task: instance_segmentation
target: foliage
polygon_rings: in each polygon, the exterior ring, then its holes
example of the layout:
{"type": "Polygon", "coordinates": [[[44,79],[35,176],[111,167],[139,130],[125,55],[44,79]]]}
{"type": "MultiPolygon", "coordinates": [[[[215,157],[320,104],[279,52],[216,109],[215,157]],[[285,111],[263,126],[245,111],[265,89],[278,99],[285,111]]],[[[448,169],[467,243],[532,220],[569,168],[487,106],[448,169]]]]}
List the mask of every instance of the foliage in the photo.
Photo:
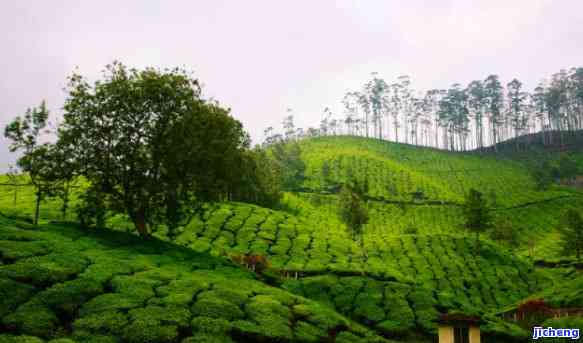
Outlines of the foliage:
{"type": "Polygon", "coordinates": [[[39,217],[40,203],[44,197],[52,195],[58,181],[54,177],[53,173],[55,166],[54,160],[47,158],[53,149],[51,145],[47,144],[40,144],[39,140],[47,124],[49,113],[44,100],[39,107],[27,110],[23,118],[18,116],[5,127],[4,136],[12,141],[9,147],[9,151],[13,152],[22,150],[23,154],[17,161],[18,166],[30,177],[30,182],[35,187],[36,207],[33,223],[37,226],[39,217]]]}
{"type": "Polygon", "coordinates": [[[232,200],[256,204],[261,206],[274,208],[278,205],[282,196],[282,170],[283,166],[278,163],[263,149],[256,146],[253,150],[246,151],[243,156],[243,161],[239,175],[238,185],[233,192],[232,200]]]}
{"type": "Polygon", "coordinates": [[[520,232],[519,228],[513,225],[512,221],[505,219],[495,221],[491,226],[490,237],[494,240],[503,243],[515,248],[520,245],[520,232]]]}
{"type": "Polygon", "coordinates": [[[266,285],[256,280],[252,274],[221,258],[199,253],[157,240],[144,241],[130,234],[105,230],[86,233],[76,225],[42,225],[39,230],[16,228],[17,223],[0,216],[0,242],[9,242],[12,249],[30,252],[14,260],[5,254],[6,248],[0,245],[0,326],[3,332],[0,338],[2,342],[42,342],[52,340],[83,342],[176,342],[178,338],[185,341],[204,342],[212,338],[219,342],[244,341],[271,341],[284,338],[295,342],[309,334],[315,342],[328,339],[327,329],[317,329],[322,319],[339,332],[347,331],[359,338],[367,336],[381,338],[331,310],[323,308],[315,302],[266,285]],[[30,246],[31,242],[46,243],[45,250],[30,246]],[[304,312],[295,311],[296,306],[302,307],[304,312]],[[295,326],[303,328],[296,333],[295,326]]]}
{"type": "Polygon", "coordinates": [[[578,211],[572,209],[568,209],[564,214],[564,220],[561,229],[564,252],[566,255],[570,255],[574,251],[577,259],[579,260],[583,251],[583,219],[578,211]]]}
{"type": "Polygon", "coordinates": [[[479,252],[479,234],[491,226],[491,217],[486,201],[481,193],[474,189],[470,189],[463,207],[463,212],[465,220],[464,223],[465,228],[470,231],[476,233],[476,252],[479,252]]]}
{"type": "Polygon", "coordinates": [[[149,68],[141,71],[126,68],[119,61],[107,66],[103,80],[90,85],[82,76],[75,74],[70,77],[63,124],[59,132],[59,141],[69,146],[74,160],[81,168],[80,173],[101,192],[109,195],[108,208],[114,212],[126,213],[133,222],[137,231],[145,237],[150,233],[148,227],[161,215],[160,210],[166,208],[166,218],[171,228],[175,228],[184,216],[182,211],[190,209],[194,197],[206,200],[223,199],[232,187],[232,177],[240,160],[241,151],[249,143],[240,123],[232,118],[227,111],[214,103],[201,100],[199,83],[182,70],[161,71],[149,68]]]}
{"type": "Polygon", "coordinates": [[[301,157],[301,150],[300,145],[296,142],[290,142],[288,143],[282,142],[271,145],[271,151],[274,158],[278,165],[281,172],[282,183],[284,190],[296,190],[301,186],[304,179],[305,165],[301,157]]]}
{"type": "Polygon", "coordinates": [[[340,216],[350,230],[352,237],[360,237],[362,228],[368,221],[368,213],[362,198],[366,190],[361,186],[357,184],[348,184],[343,186],[339,196],[339,210],[340,216]]]}

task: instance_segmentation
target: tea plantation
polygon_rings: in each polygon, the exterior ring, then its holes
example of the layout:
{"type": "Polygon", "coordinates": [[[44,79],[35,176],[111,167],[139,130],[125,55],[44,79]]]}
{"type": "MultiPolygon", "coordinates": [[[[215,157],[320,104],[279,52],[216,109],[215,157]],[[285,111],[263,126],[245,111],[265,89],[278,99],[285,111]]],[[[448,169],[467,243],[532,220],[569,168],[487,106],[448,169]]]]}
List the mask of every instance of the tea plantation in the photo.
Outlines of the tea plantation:
{"type": "Polygon", "coordinates": [[[74,225],[46,225],[34,230],[28,225],[0,217],[0,316],[2,320],[0,327],[0,342],[214,342],[293,341],[314,342],[326,340],[340,342],[387,342],[369,330],[342,316],[321,304],[260,282],[250,273],[224,259],[182,248],[157,240],[144,242],[134,236],[119,232],[88,232],[74,225]]]}
{"type": "Polygon", "coordinates": [[[229,202],[207,204],[170,238],[164,225],[156,227],[152,239],[144,241],[132,233],[134,227],[124,215],[107,217],[107,229],[85,229],[75,224],[74,210],[84,182],[78,182],[67,217],[62,217],[60,200],[48,199],[41,204],[41,227],[34,228],[26,222],[35,209],[31,187],[0,186],[0,342],[316,342],[433,342],[437,332],[436,320],[441,313],[457,311],[482,316],[485,342],[525,341],[525,330],[500,319],[499,313],[533,297],[543,297],[556,307],[581,307],[581,273],[572,257],[562,257],[557,229],[563,210],[583,206],[583,193],[572,187],[554,185],[539,191],[525,161],[474,153],[454,153],[359,138],[324,137],[300,142],[306,167],[304,183],[295,191],[286,193],[279,209],[269,209],[245,203],[229,202]],[[469,188],[479,189],[487,196],[497,223],[505,222],[518,233],[513,245],[496,241],[491,231],[482,236],[480,252],[476,254],[475,237],[464,232],[461,205],[469,188]],[[366,180],[368,187],[366,197],[370,220],[364,227],[362,241],[353,240],[338,215],[337,185],[351,178],[366,180]],[[268,268],[256,274],[241,261],[248,256],[263,256],[268,268]]]}

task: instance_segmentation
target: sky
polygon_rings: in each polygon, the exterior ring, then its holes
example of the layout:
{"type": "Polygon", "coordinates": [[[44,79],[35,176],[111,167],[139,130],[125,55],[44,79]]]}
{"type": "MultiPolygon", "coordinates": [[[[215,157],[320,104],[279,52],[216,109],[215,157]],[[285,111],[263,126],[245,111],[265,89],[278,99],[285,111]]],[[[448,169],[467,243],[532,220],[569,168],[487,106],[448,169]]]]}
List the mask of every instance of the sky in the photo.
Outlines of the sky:
{"type": "MultiPolygon", "coordinates": [[[[161,1],[36,1],[0,1],[0,125],[2,129],[14,117],[46,99],[54,123],[59,121],[65,97],[66,77],[76,69],[91,80],[98,80],[105,65],[116,59],[131,67],[182,67],[191,71],[204,85],[203,94],[230,108],[234,117],[242,122],[256,143],[261,142],[263,130],[269,126],[280,127],[287,108],[292,108],[298,127],[316,126],[325,107],[340,115],[342,109],[340,101],[346,91],[359,89],[374,71],[389,82],[401,75],[409,75],[415,89],[445,88],[456,82],[463,84],[496,73],[505,82],[518,77],[530,90],[542,79],[560,70],[583,65],[583,0],[464,0],[350,1],[346,0],[242,1],[233,0],[161,1]]],[[[0,141],[0,170],[4,170],[15,161],[16,155],[8,152],[9,142],[2,137],[0,141]]]]}

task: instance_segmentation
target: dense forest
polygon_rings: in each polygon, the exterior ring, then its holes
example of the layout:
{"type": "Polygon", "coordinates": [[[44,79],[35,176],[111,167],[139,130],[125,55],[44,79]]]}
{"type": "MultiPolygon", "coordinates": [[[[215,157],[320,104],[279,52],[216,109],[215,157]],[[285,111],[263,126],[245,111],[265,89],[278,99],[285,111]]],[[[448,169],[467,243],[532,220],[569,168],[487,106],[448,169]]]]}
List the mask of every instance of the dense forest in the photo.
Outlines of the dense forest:
{"type": "Polygon", "coordinates": [[[583,128],[583,67],[560,71],[547,80],[541,82],[530,92],[519,79],[513,79],[504,85],[497,74],[489,75],[483,80],[475,80],[465,85],[455,83],[447,89],[432,89],[425,92],[414,90],[410,76],[399,76],[395,82],[388,82],[373,73],[371,79],[359,90],[347,92],[342,100],[343,114],[333,114],[329,108],[324,109],[319,127],[304,129],[295,127],[293,112],[290,108],[283,122],[283,133],[279,133],[271,126],[264,131],[266,143],[283,139],[335,135],[353,135],[457,151],[480,149],[490,146],[496,148],[498,143],[517,137],[527,138],[515,141],[515,148],[519,150],[531,142],[533,133],[541,132],[540,139],[542,144],[562,144],[564,136],[583,128]],[[556,137],[551,133],[555,131],[560,133],[556,137]]]}

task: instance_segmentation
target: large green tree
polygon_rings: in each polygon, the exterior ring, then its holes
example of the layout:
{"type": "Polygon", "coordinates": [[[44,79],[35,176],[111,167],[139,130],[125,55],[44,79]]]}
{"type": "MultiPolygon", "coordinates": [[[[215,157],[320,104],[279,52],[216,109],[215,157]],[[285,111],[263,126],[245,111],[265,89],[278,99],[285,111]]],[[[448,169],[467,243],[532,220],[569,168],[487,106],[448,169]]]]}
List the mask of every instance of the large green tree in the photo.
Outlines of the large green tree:
{"type": "Polygon", "coordinates": [[[191,207],[194,200],[219,200],[227,198],[233,186],[232,177],[236,174],[242,151],[247,147],[249,140],[240,123],[232,118],[227,110],[215,103],[202,100],[199,84],[190,74],[182,70],[130,69],[117,61],[105,68],[103,79],[91,84],[82,75],[74,74],[69,78],[68,93],[64,108],[64,121],[60,130],[60,141],[70,145],[74,160],[79,166],[79,173],[88,179],[95,189],[107,196],[106,206],[111,211],[128,214],[141,236],[148,236],[150,227],[159,219],[166,217],[171,226],[176,226],[185,214],[183,210],[191,207]]]}

